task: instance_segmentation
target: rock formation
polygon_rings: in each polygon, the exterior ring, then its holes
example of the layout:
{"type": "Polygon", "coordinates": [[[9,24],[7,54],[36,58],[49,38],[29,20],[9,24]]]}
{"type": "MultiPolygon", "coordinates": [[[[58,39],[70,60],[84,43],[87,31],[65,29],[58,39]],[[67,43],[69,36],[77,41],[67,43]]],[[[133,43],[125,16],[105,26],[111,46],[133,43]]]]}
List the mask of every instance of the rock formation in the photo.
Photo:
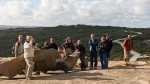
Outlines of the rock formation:
{"type": "MultiPolygon", "coordinates": [[[[65,73],[73,69],[73,68],[76,63],[78,58],[78,54],[76,53],[75,53],[72,55],[67,57],[69,58],[65,59],[61,58],[60,52],[54,49],[49,49],[51,50],[35,50],[35,55],[34,60],[36,64],[36,68],[35,66],[34,71],[42,71],[57,70],[63,70],[65,73]]],[[[8,78],[12,78],[18,74],[25,69],[26,65],[25,61],[23,57],[23,55],[22,55],[19,57],[6,62],[0,64],[0,76],[3,75],[3,76],[7,76],[8,78]]]]}

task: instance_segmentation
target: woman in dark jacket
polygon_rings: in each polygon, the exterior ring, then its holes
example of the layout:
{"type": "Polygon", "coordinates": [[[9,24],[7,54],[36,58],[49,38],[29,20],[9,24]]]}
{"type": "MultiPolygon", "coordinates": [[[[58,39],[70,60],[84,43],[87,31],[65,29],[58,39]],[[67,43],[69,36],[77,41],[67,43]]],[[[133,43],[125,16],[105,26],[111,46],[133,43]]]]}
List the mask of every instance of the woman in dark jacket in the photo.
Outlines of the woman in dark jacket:
{"type": "Polygon", "coordinates": [[[54,41],[54,38],[52,38],[50,39],[49,48],[52,48],[58,50],[58,46],[57,45],[54,41]]]}
{"type": "Polygon", "coordinates": [[[65,55],[66,53],[65,57],[66,56],[65,58],[67,58],[67,56],[73,54],[74,51],[75,53],[75,47],[73,43],[71,38],[69,37],[67,37],[66,40],[66,42],[62,44],[62,46],[65,50],[65,55]]]}
{"type": "Polygon", "coordinates": [[[85,61],[85,47],[81,44],[81,40],[78,40],[76,45],[75,46],[78,52],[79,50],[80,54],[79,56],[81,61],[81,70],[86,70],[85,61]]]}
{"type": "Polygon", "coordinates": [[[101,43],[100,41],[98,48],[99,46],[99,52],[101,64],[102,69],[107,69],[108,68],[107,55],[107,45],[105,37],[101,37],[101,43]]]}

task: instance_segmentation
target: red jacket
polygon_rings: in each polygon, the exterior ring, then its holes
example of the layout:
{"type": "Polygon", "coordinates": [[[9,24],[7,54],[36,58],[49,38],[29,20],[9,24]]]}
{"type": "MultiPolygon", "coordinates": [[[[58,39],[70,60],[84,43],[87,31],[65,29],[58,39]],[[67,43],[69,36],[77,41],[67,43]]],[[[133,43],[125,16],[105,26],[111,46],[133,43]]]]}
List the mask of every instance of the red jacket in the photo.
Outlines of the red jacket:
{"type": "Polygon", "coordinates": [[[132,50],[133,48],[133,40],[131,39],[125,39],[123,43],[123,45],[124,49],[128,50],[132,50]]]}

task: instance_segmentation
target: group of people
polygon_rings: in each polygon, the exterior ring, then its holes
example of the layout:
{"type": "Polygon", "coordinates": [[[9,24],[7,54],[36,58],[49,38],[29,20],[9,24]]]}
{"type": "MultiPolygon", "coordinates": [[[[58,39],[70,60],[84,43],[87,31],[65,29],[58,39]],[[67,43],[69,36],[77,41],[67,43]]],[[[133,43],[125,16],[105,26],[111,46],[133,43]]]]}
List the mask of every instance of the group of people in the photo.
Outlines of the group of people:
{"type": "Polygon", "coordinates": [[[96,39],[94,34],[91,34],[91,39],[89,40],[90,50],[90,69],[97,69],[97,63],[98,65],[97,58],[98,55],[96,54],[99,53],[101,65],[102,69],[107,69],[108,68],[108,64],[110,57],[110,52],[113,46],[113,42],[112,41],[109,37],[110,36],[106,34],[102,37],[101,38],[99,42],[97,39],[96,39]],[[93,64],[94,62],[94,66],[93,64]]]}
{"type": "MultiPolygon", "coordinates": [[[[96,39],[94,34],[91,34],[91,38],[88,43],[90,48],[90,69],[97,69],[98,62],[97,58],[99,53],[101,65],[102,69],[108,69],[108,65],[110,57],[110,53],[112,49],[113,45],[113,43],[111,39],[110,39],[108,34],[105,34],[100,40],[96,39]]],[[[23,45],[23,35],[19,35],[18,37],[18,41],[15,43],[14,50],[15,57],[17,57],[21,55],[22,54],[24,54],[24,58],[26,62],[27,66],[26,71],[26,78],[30,80],[32,79],[32,74],[34,63],[33,59],[34,57],[34,50],[38,48],[36,47],[40,45],[36,43],[32,36],[26,36],[26,39],[23,45]]],[[[62,48],[65,54],[64,60],[65,59],[75,51],[80,52],[79,57],[81,61],[81,70],[86,70],[85,61],[85,56],[86,50],[84,46],[82,44],[81,40],[77,40],[76,44],[74,44],[71,38],[72,37],[67,37],[65,42],[62,44],[62,48]]],[[[130,52],[133,47],[133,42],[130,35],[129,35],[127,39],[125,39],[124,44],[124,58],[127,66],[129,63],[130,52]]],[[[51,48],[55,49],[59,51],[60,49],[54,41],[54,38],[50,38],[50,41],[44,42],[44,46],[37,49],[51,49],[51,48]]]]}

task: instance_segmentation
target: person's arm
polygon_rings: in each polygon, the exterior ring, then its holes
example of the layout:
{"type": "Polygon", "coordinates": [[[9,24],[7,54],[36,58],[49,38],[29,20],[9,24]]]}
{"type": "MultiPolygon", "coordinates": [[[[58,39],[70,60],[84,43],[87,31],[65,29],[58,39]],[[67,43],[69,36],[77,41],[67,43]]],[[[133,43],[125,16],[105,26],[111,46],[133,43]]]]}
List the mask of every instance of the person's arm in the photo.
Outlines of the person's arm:
{"type": "Polygon", "coordinates": [[[83,52],[85,55],[86,51],[84,45],[83,48],[83,52]]]}
{"type": "Polygon", "coordinates": [[[55,44],[55,49],[58,50],[58,47],[56,43],[55,44]]]}
{"type": "Polygon", "coordinates": [[[94,46],[98,46],[99,43],[97,39],[96,39],[94,43],[96,45],[94,46]]]}
{"type": "Polygon", "coordinates": [[[62,47],[66,49],[67,47],[65,42],[64,44],[63,42],[62,47]]]}
{"type": "Polygon", "coordinates": [[[124,48],[125,47],[127,42],[126,38],[123,43],[124,48]]]}
{"type": "Polygon", "coordinates": [[[73,43],[72,46],[72,51],[75,52],[75,47],[73,43]]]}
{"type": "Polygon", "coordinates": [[[18,56],[18,48],[19,46],[18,41],[15,45],[15,51],[14,49],[15,53],[15,58],[19,57],[18,56]]]}
{"type": "Polygon", "coordinates": [[[93,46],[93,44],[91,40],[90,39],[88,44],[91,46],[93,46]]]}
{"type": "Polygon", "coordinates": [[[113,46],[113,41],[111,39],[111,49],[113,46]]]}

